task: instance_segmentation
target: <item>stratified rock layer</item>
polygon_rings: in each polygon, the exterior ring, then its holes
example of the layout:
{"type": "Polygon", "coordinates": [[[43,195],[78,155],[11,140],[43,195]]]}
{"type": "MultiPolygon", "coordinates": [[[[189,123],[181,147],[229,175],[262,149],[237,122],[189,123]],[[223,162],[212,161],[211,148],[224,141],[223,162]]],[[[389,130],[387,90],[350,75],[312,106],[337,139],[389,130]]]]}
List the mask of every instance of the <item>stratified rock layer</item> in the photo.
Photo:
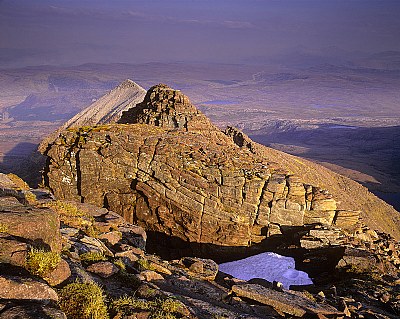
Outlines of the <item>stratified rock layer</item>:
{"type": "Polygon", "coordinates": [[[358,224],[358,211],[338,210],[336,201],[328,191],[304,183],[297,177],[270,166],[263,157],[253,153],[251,149],[237,146],[232,139],[210,123],[208,119],[191,104],[183,94],[164,85],[151,87],[142,103],[123,114],[120,122],[126,123],[64,131],[47,151],[48,165],[45,174],[45,182],[58,198],[87,202],[116,211],[130,222],[135,222],[151,231],[160,232],[192,242],[214,244],[221,246],[247,246],[259,243],[272,236],[280,234],[282,227],[287,228],[313,224],[333,225],[339,221],[342,227],[355,231],[358,224]],[[351,220],[346,220],[345,215],[351,216],[351,220]]]}
{"type": "Polygon", "coordinates": [[[371,228],[390,234],[398,240],[400,240],[400,214],[394,208],[371,193],[364,187],[358,183],[344,176],[338,174],[314,162],[276,150],[254,142],[247,136],[235,128],[228,127],[225,131],[239,147],[248,149],[253,153],[261,157],[276,169],[284,170],[288,174],[293,174],[299,177],[304,183],[308,184],[317,185],[324,189],[328,189],[337,201],[337,208],[343,211],[335,217],[335,225],[339,227],[349,227],[361,216],[365,224],[371,228]],[[356,215],[354,211],[360,212],[356,215]]]}

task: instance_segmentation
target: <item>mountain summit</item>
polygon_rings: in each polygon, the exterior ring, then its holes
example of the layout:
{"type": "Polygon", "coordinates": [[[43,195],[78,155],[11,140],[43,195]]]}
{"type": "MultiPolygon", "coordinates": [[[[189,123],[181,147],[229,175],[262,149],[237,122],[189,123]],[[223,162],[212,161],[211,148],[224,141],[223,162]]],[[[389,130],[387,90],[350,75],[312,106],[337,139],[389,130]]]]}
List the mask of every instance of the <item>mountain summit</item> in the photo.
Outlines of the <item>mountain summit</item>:
{"type": "Polygon", "coordinates": [[[132,108],[122,113],[122,116],[118,123],[125,124],[146,124],[159,127],[166,129],[176,129],[191,132],[196,132],[216,138],[222,139],[226,138],[222,132],[217,127],[212,124],[210,120],[191,103],[188,97],[184,95],[181,91],[173,89],[164,84],[158,84],[149,89],[143,101],[132,108]]]}

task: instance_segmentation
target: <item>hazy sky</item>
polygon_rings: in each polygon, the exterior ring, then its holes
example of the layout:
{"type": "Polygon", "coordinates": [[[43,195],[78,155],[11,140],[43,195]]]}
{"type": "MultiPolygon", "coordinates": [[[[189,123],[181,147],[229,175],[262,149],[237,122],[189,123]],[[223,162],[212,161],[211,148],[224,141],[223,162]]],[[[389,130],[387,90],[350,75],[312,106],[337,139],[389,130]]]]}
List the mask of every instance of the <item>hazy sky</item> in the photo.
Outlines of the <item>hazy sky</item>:
{"type": "Polygon", "coordinates": [[[44,64],[79,64],[89,62],[117,62],[140,63],[154,61],[197,61],[237,63],[267,59],[291,52],[302,51],[331,55],[354,51],[375,52],[400,49],[400,0],[379,0],[291,0],[270,1],[266,0],[174,0],[144,1],[124,0],[0,0],[0,66],[18,66],[44,64]]]}

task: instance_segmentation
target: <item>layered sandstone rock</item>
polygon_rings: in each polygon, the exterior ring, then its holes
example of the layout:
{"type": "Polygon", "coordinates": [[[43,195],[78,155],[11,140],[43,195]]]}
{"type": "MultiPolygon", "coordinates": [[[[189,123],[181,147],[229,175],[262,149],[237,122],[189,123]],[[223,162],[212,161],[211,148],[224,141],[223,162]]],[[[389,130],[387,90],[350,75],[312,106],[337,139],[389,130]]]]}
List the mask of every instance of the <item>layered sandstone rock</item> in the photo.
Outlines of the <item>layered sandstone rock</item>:
{"type": "Polygon", "coordinates": [[[254,142],[242,132],[237,129],[229,126],[224,132],[240,147],[248,149],[253,153],[263,158],[270,166],[283,171],[287,174],[295,175],[307,184],[315,185],[328,190],[332,194],[336,201],[337,208],[340,212],[336,214],[334,222],[336,226],[343,228],[353,228],[360,216],[363,218],[363,222],[371,228],[390,234],[398,240],[400,240],[400,214],[391,206],[377,197],[360,184],[344,176],[338,174],[314,162],[267,147],[254,142]]]}
{"type": "Polygon", "coordinates": [[[297,177],[272,165],[248,147],[240,147],[232,139],[210,123],[208,119],[191,104],[183,94],[164,85],[156,85],[149,90],[143,102],[123,114],[119,124],[88,127],[64,131],[47,151],[48,163],[44,177],[46,183],[58,198],[87,202],[116,211],[130,222],[136,222],[150,231],[159,232],[191,242],[213,244],[220,246],[247,246],[259,243],[272,236],[280,234],[282,229],[314,224],[333,225],[338,222],[343,227],[354,231],[357,226],[359,212],[347,210],[352,219],[345,219],[346,215],[329,192],[318,187],[307,184],[297,177]]]}

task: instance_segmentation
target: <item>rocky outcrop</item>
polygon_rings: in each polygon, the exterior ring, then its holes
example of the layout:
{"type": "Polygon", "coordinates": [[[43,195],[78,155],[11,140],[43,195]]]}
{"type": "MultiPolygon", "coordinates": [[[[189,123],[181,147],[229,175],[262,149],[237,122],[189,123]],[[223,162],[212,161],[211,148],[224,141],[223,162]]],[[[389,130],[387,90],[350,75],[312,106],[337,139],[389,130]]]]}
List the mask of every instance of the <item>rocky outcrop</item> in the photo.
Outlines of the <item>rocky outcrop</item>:
{"type": "Polygon", "coordinates": [[[336,309],[330,306],[324,305],[320,305],[306,298],[306,297],[288,292],[281,292],[262,286],[255,284],[242,284],[232,286],[232,290],[236,295],[260,302],[260,303],[265,304],[274,308],[285,314],[291,315],[297,317],[302,317],[308,314],[312,315],[337,316],[341,316],[345,315],[336,309]]]}
{"type": "Polygon", "coordinates": [[[57,214],[50,209],[32,206],[36,201],[36,197],[30,190],[25,188],[26,183],[14,176],[10,177],[4,174],[0,174],[0,242],[4,248],[0,255],[0,260],[6,260],[11,263],[19,264],[23,256],[26,252],[27,245],[33,245],[55,251],[61,251],[59,228],[60,221],[57,214]]]}
{"type": "Polygon", "coordinates": [[[48,145],[52,143],[63,130],[70,128],[85,126],[90,126],[100,124],[116,123],[119,120],[123,112],[133,107],[138,103],[142,101],[145,95],[146,91],[136,83],[134,81],[127,79],[115,88],[94,102],[86,108],[77,114],[60,127],[57,131],[53,133],[41,142],[39,146],[39,151],[43,153],[46,149],[48,145]]]}
{"type": "Polygon", "coordinates": [[[337,201],[337,207],[341,212],[335,218],[335,224],[339,227],[352,227],[360,215],[363,219],[363,222],[372,229],[390,234],[400,241],[400,214],[394,208],[371,193],[364,187],[358,183],[344,176],[338,174],[314,162],[276,150],[254,142],[245,134],[237,129],[229,126],[224,132],[240,147],[248,149],[253,153],[263,158],[271,167],[299,177],[304,183],[318,186],[329,191],[337,201]]]}
{"type": "Polygon", "coordinates": [[[153,126],[161,127],[168,130],[173,130],[175,129],[188,132],[198,133],[211,138],[226,140],[221,131],[211,123],[209,119],[196,108],[182,92],[173,89],[164,84],[160,84],[150,88],[142,102],[122,113],[122,116],[118,123],[125,124],[145,124],[153,126]]]}
{"type": "Polygon", "coordinates": [[[91,203],[117,212],[129,222],[135,222],[149,231],[166,234],[190,242],[211,244],[221,246],[249,246],[263,242],[267,239],[281,234],[283,229],[315,224],[334,225],[338,221],[343,228],[353,231],[358,227],[358,211],[347,211],[350,218],[338,208],[337,202],[329,192],[318,187],[306,184],[297,177],[274,167],[249,149],[236,145],[231,138],[213,126],[207,118],[191,104],[183,94],[164,85],[158,85],[150,89],[142,103],[123,114],[120,121],[127,124],[87,127],[63,132],[46,153],[49,159],[45,175],[45,182],[59,198],[91,203]]]}

